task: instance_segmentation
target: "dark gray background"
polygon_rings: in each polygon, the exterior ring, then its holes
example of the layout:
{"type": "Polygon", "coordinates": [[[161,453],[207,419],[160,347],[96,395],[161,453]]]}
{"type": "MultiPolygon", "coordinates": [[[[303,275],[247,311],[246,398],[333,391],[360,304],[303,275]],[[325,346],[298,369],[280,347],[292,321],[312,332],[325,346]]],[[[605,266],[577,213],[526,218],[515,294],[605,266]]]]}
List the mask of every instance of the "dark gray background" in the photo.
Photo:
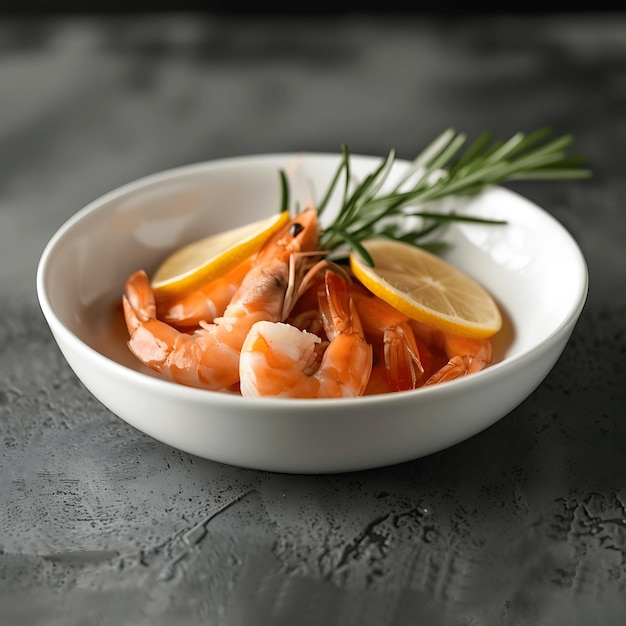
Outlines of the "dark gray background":
{"type": "Polygon", "coordinates": [[[0,624],[356,625],[608,625],[624,623],[626,575],[625,275],[626,13],[446,16],[358,14],[259,17],[172,11],[167,14],[3,16],[0,25],[0,624]],[[276,151],[337,151],[344,142],[354,153],[385,154],[392,147],[409,159],[449,125],[472,136],[491,129],[501,138],[547,125],[576,137],[576,149],[587,156],[595,178],[579,183],[520,183],[515,187],[557,217],[578,241],[590,265],[590,297],[568,348],[540,388],[517,409],[482,434],[441,453],[393,467],[340,475],[311,476],[281,475],[229,467],[180,453],[137,432],[102,407],[82,386],[62,358],[41,315],[35,292],[35,272],[41,250],[57,228],[90,200],[132,179],[167,168],[207,159],[276,151]]]}

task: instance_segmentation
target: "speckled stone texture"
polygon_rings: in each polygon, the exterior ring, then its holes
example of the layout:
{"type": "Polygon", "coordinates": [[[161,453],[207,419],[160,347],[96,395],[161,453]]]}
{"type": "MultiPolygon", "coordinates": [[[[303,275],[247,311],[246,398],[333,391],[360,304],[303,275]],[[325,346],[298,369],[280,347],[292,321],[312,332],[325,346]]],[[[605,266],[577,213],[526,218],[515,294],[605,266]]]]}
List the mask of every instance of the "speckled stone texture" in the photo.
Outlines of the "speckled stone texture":
{"type": "Polygon", "coordinates": [[[273,18],[172,14],[165,16],[0,19],[0,569],[0,623],[4,625],[276,625],[407,626],[411,625],[610,626],[626,622],[626,391],[626,219],[623,157],[626,147],[626,15],[485,16],[453,19],[431,15],[273,18]],[[448,450],[402,465],[356,473],[318,476],[281,475],[229,467],[182,453],[150,439],[110,413],[84,389],[58,351],[37,304],[34,277],[39,254],[57,228],[88,201],[134,178],[169,167],[212,158],[273,151],[335,151],[345,142],[354,153],[386,154],[391,146],[409,158],[448,125],[475,135],[489,128],[502,137],[546,125],[575,134],[577,149],[587,155],[596,175],[585,183],[518,183],[516,187],[558,218],[578,241],[589,263],[590,291],[586,308],[563,356],[536,392],[509,415],[484,432],[448,450]]]}

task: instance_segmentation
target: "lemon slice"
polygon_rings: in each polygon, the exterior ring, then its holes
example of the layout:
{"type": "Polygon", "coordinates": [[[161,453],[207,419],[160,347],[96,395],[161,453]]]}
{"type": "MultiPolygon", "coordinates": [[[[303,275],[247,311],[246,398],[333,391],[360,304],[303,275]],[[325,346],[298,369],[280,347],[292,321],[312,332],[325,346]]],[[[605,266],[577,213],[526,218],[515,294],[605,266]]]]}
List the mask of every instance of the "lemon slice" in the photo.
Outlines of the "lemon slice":
{"type": "Polygon", "coordinates": [[[156,296],[172,295],[192,291],[221,276],[258,251],[268,239],[288,222],[290,218],[287,210],[262,220],[210,236],[182,247],[166,258],[153,275],[151,283],[156,296]]]}
{"type": "Polygon", "coordinates": [[[354,274],[368,289],[406,315],[444,331],[469,337],[487,338],[495,334],[502,327],[502,318],[498,307],[491,295],[475,280],[437,256],[422,249],[403,242],[387,240],[370,240],[362,244],[373,259],[375,267],[369,267],[356,251],[350,253],[350,265],[354,274]]]}

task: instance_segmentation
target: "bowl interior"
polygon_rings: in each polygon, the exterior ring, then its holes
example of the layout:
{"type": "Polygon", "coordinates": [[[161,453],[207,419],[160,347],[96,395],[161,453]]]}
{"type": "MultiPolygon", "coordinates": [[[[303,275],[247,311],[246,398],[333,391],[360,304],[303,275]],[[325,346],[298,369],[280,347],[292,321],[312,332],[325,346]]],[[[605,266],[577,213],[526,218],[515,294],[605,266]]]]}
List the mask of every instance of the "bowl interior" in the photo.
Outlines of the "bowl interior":
{"type": "MultiPolygon", "coordinates": [[[[41,291],[60,322],[90,348],[127,367],[156,377],[130,354],[125,343],[127,337],[121,313],[120,301],[126,278],[139,267],[152,272],[163,258],[177,247],[204,236],[262,218],[277,211],[280,203],[279,170],[284,170],[290,178],[291,200],[301,206],[319,199],[325,191],[338,164],[339,155],[305,154],[256,156],[205,163],[175,169],[131,183],[93,202],[65,224],[50,242],[41,260],[41,291]]],[[[494,340],[494,364],[521,355],[544,341],[581,308],[586,292],[586,266],[577,246],[565,229],[544,211],[526,199],[506,189],[494,187],[473,198],[448,200],[449,208],[486,218],[507,220],[504,226],[452,223],[443,236],[452,244],[443,256],[482,283],[498,301],[505,318],[504,328],[494,340]]],[[[366,175],[381,161],[375,157],[352,156],[353,174],[366,175]]]]}

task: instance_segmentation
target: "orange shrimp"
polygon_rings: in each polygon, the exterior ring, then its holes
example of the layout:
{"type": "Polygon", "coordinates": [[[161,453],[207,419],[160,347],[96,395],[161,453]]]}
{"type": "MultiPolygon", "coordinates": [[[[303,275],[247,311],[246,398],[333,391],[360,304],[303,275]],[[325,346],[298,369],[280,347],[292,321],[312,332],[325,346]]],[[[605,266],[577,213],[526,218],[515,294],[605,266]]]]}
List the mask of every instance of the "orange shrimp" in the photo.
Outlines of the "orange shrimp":
{"type": "Polygon", "coordinates": [[[130,336],[128,343],[130,349],[145,365],[181,384],[213,390],[229,390],[239,381],[239,363],[241,347],[252,325],[261,320],[275,322],[285,318],[293,304],[290,300],[294,281],[301,278],[303,262],[298,253],[317,249],[319,227],[316,210],[306,209],[295,217],[263,246],[221,317],[215,318],[212,324],[204,323],[192,334],[181,332],[156,317],[156,304],[147,274],[142,270],[135,272],[127,281],[123,302],[126,323],[130,336]]]}
{"type": "Polygon", "coordinates": [[[276,396],[302,398],[337,397],[353,397],[363,395],[368,382],[372,366],[372,348],[366,341],[356,308],[349,294],[348,285],[344,279],[332,271],[327,271],[325,275],[325,289],[320,302],[324,311],[323,318],[329,342],[320,358],[319,345],[323,342],[317,335],[285,323],[258,322],[253,325],[242,347],[240,362],[240,387],[243,397],[276,396]]]}
{"type": "Polygon", "coordinates": [[[424,383],[424,386],[453,380],[462,376],[477,372],[488,366],[492,360],[492,343],[490,338],[483,339],[466,337],[437,330],[417,321],[413,320],[412,325],[417,336],[437,350],[443,355],[443,362],[429,377],[424,383]]]}
{"type": "Polygon", "coordinates": [[[192,330],[197,328],[201,322],[213,322],[215,318],[222,316],[245,276],[252,266],[255,257],[251,256],[223,276],[212,281],[198,289],[176,297],[167,295],[161,296],[155,293],[157,318],[180,330],[192,330]]]}

